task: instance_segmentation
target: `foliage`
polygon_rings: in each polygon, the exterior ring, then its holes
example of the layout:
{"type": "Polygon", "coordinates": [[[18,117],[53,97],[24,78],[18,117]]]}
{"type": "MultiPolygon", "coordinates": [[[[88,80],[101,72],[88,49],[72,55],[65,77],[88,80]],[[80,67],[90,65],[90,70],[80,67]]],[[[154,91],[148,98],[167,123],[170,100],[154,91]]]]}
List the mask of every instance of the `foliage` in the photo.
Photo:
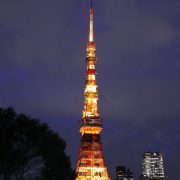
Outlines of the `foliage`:
{"type": "Polygon", "coordinates": [[[48,125],[44,123],[40,123],[40,121],[36,119],[29,117],[24,114],[18,114],[11,108],[4,109],[0,107],[0,179],[7,180],[15,179],[20,180],[36,179],[37,180],[69,180],[73,179],[72,175],[73,173],[71,167],[69,157],[64,153],[66,145],[65,141],[60,138],[58,134],[49,129],[48,125]]]}

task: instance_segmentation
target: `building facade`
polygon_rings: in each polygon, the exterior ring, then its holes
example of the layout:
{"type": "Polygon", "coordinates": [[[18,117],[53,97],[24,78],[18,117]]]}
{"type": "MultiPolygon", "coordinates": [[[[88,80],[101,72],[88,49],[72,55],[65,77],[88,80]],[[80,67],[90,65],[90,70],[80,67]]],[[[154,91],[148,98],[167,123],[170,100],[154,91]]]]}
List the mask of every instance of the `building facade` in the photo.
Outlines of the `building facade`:
{"type": "Polygon", "coordinates": [[[76,180],[110,180],[104,160],[103,154],[100,134],[102,130],[102,121],[98,109],[98,92],[96,80],[96,69],[95,67],[97,58],[96,57],[96,44],[94,40],[93,33],[93,11],[92,0],[91,0],[90,15],[90,20],[89,39],[87,43],[86,52],[86,66],[87,64],[86,73],[86,80],[84,92],[84,107],[82,112],[82,116],[80,128],[80,132],[82,135],[79,156],[77,163],[76,172],[76,180]]]}
{"type": "Polygon", "coordinates": [[[129,170],[131,169],[129,169],[124,166],[117,166],[116,169],[116,180],[133,180],[133,173],[129,170]]]}
{"type": "Polygon", "coordinates": [[[140,180],[164,180],[166,179],[164,175],[164,168],[163,161],[163,157],[161,152],[145,152],[143,156],[143,160],[142,165],[143,173],[140,177],[140,180]]]}

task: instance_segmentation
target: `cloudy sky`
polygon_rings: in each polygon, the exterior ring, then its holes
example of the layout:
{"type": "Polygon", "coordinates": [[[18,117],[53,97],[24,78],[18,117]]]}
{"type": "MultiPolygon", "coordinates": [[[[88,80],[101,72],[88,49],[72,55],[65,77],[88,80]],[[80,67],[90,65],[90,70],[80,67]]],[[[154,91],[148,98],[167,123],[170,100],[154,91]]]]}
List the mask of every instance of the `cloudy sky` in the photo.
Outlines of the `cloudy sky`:
{"type": "MultiPolygon", "coordinates": [[[[134,172],[136,179],[141,173],[141,162],[143,151],[162,151],[164,156],[165,174],[172,180],[180,180],[180,175],[177,171],[180,163],[180,47],[180,0],[95,0],[95,38],[97,45],[97,53],[98,59],[97,68],[100,99],[99,104],[101,116],[104,120],[104,129],[102,137],[105,158],[112,180],[115,176],[115,166],[124,165],[128,167],[134,172]]],[[[83,92],[85,80],[85,50],[88,37],[89,11],[89,0],[0,0],[0,106],[4,107],[13,106],[17,112],[23,112],[47,122],[63,138],[67,141],[67,153],[71,156],[72,164],[74,169],[77,160],[80,142],[79,125],[83,103],[83,92]]]]}

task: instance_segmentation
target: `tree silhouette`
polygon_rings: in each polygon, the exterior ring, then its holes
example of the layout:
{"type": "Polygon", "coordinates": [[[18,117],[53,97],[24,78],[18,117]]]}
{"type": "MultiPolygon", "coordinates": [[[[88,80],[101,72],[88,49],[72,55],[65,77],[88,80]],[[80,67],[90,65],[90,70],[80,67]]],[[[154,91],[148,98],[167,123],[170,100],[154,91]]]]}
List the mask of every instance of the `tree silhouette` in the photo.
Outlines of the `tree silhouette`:
{"type": "Polygon", "coordinates": [[[11,108],[4,109],[0,107],[0,179],[5,180],[17,179],[18,180],[67,180],[73,180],[73,172],[71,168],[70,161],[69,157],[65,153],[65,148],[66,146],[65,141],[60,138],[57,133],[53,132],[46,123],[40,123],[40,121],[36,119],[29,117],[24,114],[18,114],[11,108]]]}

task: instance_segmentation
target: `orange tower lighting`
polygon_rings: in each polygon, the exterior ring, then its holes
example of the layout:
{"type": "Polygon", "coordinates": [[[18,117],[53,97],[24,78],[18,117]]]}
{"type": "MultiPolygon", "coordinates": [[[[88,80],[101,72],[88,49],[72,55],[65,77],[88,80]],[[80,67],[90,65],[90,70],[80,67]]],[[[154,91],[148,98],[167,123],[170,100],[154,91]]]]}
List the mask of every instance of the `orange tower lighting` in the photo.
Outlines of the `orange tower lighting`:
{"type": "Polygon", "coordinates": [[[98,109],[98,93],[96,79],[96,72],[95,68],[96,60],[96,44],[94,40],[93,33],[93,11],[92,0],[91,0],[90,13],[89,41],[87,42],[86,55],[86,62],[87,66],[86,75],[86,80],[84,94],[84,106],[82,114],[81,124],[80,127],[80,131],[82,135],[79,156],[77,163],[76,174],[76,180],[110,180],[104,160],[101,142],[100,134],[102,130],[102,121],[99,114],[98,109]]]}

